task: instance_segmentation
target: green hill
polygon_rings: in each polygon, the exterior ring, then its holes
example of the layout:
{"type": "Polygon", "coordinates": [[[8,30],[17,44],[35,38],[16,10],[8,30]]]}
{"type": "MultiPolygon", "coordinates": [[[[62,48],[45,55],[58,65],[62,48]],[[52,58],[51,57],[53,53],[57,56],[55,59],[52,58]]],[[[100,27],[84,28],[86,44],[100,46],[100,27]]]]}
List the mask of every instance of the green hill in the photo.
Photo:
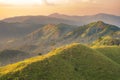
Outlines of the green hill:
{"type": "Polygon", "coordinates": [[[112,47],[103,47],[97,48],[95,49],[102,53],[106,56],[113,60],[114,61],[120,64],[120,47],[118,46],[119,47],[116,46],[112,47]]]}
{"type": "MultiPolygon", "coordinates": [[[[68,40],[72,38],[73,38],[73,41],[76,41],[86,43],[90,43],[96,40],[101,37],[106,36],[107,36],[117,33],[115,32],[120,32],[120,28],[116,26],[105,23],[101,21],[96,21],[98,22],[94,22],[83,26],[78,27],[80,28],[75,29],[64,37],[65,38],[68,40]]],[[[120,35],[119,36],[120,38],[120,35]]]]}
{"type": "Polygon", "coordinates": [[[69,45],[56,49],[45,55],[32,58],[21,62],[3,67],[0,68],[0,80],[120,80],[120,65],[114,61],[104,55],[98,51],[87,47],[80,44],[73,44],[69,45]]]}
{"type": "Polygon", "coordinates": [[[58,43],[59,43],[61,44],[60,46],[62,45],[61,41],[62,41],[62,37],[67,33],[70,31],[71,31],[76,28],[77,28],[77,26],[69,25],[61,23],[62,24],[56,24],[58,25],[54,24],[49,24],[42,27],[38,29],[27,35],[21,39],[19,39],[14,42],[8,44],[10,49],[11,47],[14,48],[14,47],[21,50],[22,49],[24,51],[29,52],[29,51],[31,52],[30,53],[35,50],[37,49],[39,50],[38,54],[40,52],[45,53],[51,50],[52,47],[58,43]],[[37,47],[30,49],[33,51],[30,51],[29,48],[29,47],[33,46],[34,45],[37,47]]]}

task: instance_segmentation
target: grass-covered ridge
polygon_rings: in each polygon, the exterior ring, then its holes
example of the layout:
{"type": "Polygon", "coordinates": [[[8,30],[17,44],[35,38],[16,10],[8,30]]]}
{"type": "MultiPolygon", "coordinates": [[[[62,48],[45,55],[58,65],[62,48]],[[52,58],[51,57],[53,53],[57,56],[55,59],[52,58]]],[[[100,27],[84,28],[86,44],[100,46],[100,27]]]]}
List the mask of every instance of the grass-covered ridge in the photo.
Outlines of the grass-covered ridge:
{"type": "Polygon", "coordinates": [[[95,48],[97,50],[102,53],[106,56],[108,57],[119,64],[120,64],[120,46],[111,46],[107,47],[103,47],[95,48]]]}
{"type": "Polygon", "coordinates": [[[120,78],[120,68],[119,64],[112,60],[96,50],[89,48],[80,44],[72,44],[54,50],[49,53],[46,55],[41,56],[32,58],[15,64],[0,68],[0,80],[119,80],[120,78]]]}

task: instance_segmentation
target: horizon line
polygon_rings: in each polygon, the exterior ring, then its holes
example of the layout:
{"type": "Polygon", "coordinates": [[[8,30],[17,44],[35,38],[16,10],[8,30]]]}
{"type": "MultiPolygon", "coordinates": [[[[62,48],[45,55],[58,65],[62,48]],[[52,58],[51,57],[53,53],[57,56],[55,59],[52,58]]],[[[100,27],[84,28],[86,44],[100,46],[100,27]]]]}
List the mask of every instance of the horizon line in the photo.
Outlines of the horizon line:
{"type": "Polygon", "coordinates": [[[113,14],[109,13],[100,13],[94,14],[88,15],[90,14],[86,15],[72,15],[60,13],[54,12],[56,13],[53,13],[45,15],[44,14],[42,15],[33,15],[35,14],[31,15],[27,14],[29,15],[20,15],[12,16],[4,18],[1,18],[0,21],[4,20],[5,19],[18,17],[30,17],[34,16],[32,17],[39,16],[45,16],[48,17],[46,16],[51,17],[49,16],[55,14],[59,15],[72,16],[77,16],[81,17],[88,16],[93,16],[101,14],[111,15],[116,16],[120,16],[120,15],[113,14]]]}

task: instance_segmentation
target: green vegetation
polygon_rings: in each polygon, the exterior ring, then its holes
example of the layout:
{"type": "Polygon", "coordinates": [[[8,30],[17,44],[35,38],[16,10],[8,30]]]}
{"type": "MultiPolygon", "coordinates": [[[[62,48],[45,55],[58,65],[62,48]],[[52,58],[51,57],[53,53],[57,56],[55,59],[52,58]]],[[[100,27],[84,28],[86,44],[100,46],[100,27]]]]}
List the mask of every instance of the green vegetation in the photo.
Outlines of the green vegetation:
{"type": "Polygon", "coordinates": [[[73,41],[78,41],[84,43],[82,42],[87,43],[91,43],[101,37],[108,36],[110,36],[119,37],[118,33],[120,32],[120,28],[116,26],[107,24],[101,21],[96,21],[98,22],[94,22],[83,26],[77,27],[79,28],[72,30],[74,31],[67,33],[69,34],[66,34],[65,38],[69,39],[68,40],[72,38],[74,38],[73,41]]]}
{"type": "Polygon", "coordinates": [[[100,51],[102,53],[106,56],[108,57],[119,64],[120,64],[120,47],[115,46],[113,47],[104,47],[96,48],[96,50],[100,51]]]}
{"type": "Polygon", "coordinates": [[[89,37],[90,36],[99,37],[107,35],[111,35],[111,34],[116,32],[119,31],[120,31],[120,28],[116,26],[107,24],[101,21],[96,21],[98,22],[95,22],[82,26],[78,28],[73,32],[74,34],[82,35],[82,37],[89,37]],[[79,34],[78,33],[79,31],[79,34]]]}
{"type": "Polygon", "coordinates": [[[19,40],[15,40],[17,41],[9,44],[10,45],[11,44],[11,47],[17,47],[14,49],[18,49],[21,51],[15,50],[7,50],[0,52],[0,65],[3,65],[10,64],[8,65],[0,68],[0,80],[120,80],[120,46],[119,48],[120,42],[120,38],[119,40],[120,32],[120,28],[116,26],[107,24],[101,21],[97,21],[99,22],[94,22],[80,27],[63,24],[62,23],[57,25],[53,24],[50,24],[43,27],[41,27],[35,31],[29,34],[23,38],[19,40]],[[81,42],[86,44],[89,43],[93,43],[91,42],[96,41],[92,44],[93,48],[90,48],[86,46],[79,44],[73,44],[62,47],[56,49],[55,48],[59,46],[68,44],[76,42],[81,42]],[[29,58],[31,59],[25,59],[33,55],[37,55],[37,57],[29,58]],[[14,64],[11,64],[11,62],[16,62],[21,60],[25,60],[14,64]],[[43,54],[47,52],[49,53],[45,55],[43,54]],[[54,50],[50,52],[49,51],[52,49],[54,49],[54,50]],[[30,54],[24,53],[26,52],[30,53],[32,54],[30,54]],[[108,46],[110,47],[105,47],[108,46]]]}
{"type": "MultiPolygon", "coordinates": [[[[0,80],[120,80],[120,65],[116,62],[118,61],[113,60],[110,58],[104,55],[100,49],[95,50],[82,45],[75,43],[77,44],[73,44],[69,45],[56,49],[45,55],[40,56],[29,59],[21,62],[3,67],[0,68],[0,80]]],[[[107,56],[107,53],[106,54],[107,56]]]]}
{"type": "MultiPolygon", "coordinates": [[[[79,27],[77,26],[69,25],[61,23],[62,24],[49,24],[45,25],[25,36],[21,39],[16,40],[13,42],[9,42],[11,43],[4,45],[6,46],[10,46],[7,48],[14,48],[30,53],[47,53],[53,49],[58,48],[56,47],[62,46],[68,44],[75,43],[79,43],[90,44],[92,43],[101,37],[108,36],[112,36],[116,38],[118,38],[120,37],[119,33],[120,35],[120,28],[116,26],[108,24],[105,23],[101,21],[96,21],[98,22],[94,22],[86,25],[80,26],[79,27]]],[[[116,40],[115,42],[117,42],[116,40]]],[[[6,48],[5,46],[4,48],[6,48]]]]}

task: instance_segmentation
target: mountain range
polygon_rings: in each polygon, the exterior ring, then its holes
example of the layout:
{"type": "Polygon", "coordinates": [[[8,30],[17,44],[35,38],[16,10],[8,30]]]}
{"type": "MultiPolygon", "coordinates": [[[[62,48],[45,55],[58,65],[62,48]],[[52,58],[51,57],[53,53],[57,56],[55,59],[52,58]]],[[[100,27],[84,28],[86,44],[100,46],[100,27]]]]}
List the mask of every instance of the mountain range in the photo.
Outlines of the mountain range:
{"type": "Polygon", "coordinates": [[[107,14],[103,14],[103,13],[95,15],[87,16],[71,16],[55,13],[47,16],[21,16],[9,18],[0,21],[0,80],[120,80],[120,25],[119,20],[120,22],[120,16],[118,16],[107,14]]]}
{"type": "Polygon", "coordinates": [[[120,17],[120,16],[118,16],[110,14],[101,13],[94,15],[78,16],[70,16],[62,14],[57,13],[54,13],[49,15],[51,17],[52,17],[64,19],[68,20],[72,20],[78,23],[77,24],[77,25],[81,26],[79,25],[83,25],[93,22],[98,21],[102,21],[106,23],[112,24],[118,26],[120,26],[120,21],[119,23],[120,17]]]}
{"type": "Polygon", "coordinates": [[[101,21],[96,21],[98,22],[93,22],[83,26],[78,27],[78,26],[69,25],[65,24],[49,24],[42,27],[40,27],[40,28],[25,36],[21,38],[19,38],[12,42],[6,43],[7,44],[3,46],[6,48],[7,46],[8,50],[10,48],[14,49],[15,48],[25,51],[30,51],[31,53],[33,52],[38,53],[46,53],[53,49],[63,45],[74,43],[75,43],[90,44],[100,38],[105,36],[109,36],[113,37],[113,36],[117,38],[120,38],[120,35],[116,33],[118,33],[120,32],[120,28],[116,26],[105,23],[101,21]],[[31,51],[32,49],[32,52],[31,51]]]}
{"type": "Polygon", "coordinates": [[[24,23],[22,22],[26,23],[30,23],[39,24],[37,23],[42,24],[56,24],[63,23],[73,25],[77,25],[79,26],[87,24],[93,22],[98,21],[102,21],[106,23],[112,24],[118,26],[120,26],[120,21],[119,23],[120,19],[120,16],[118,16],[110,14],[101,13],[94,15],[79,16],[72,16],[56,13],[52,13],[54,14],[51,14],[47,16],[41,16],[43,15],[37,16],[22,16],[7,18],[2,20],[2,21],[10,23],[14,23],[17,22],[24,23]]]}
{"type": "Polygon", "coordinates": [[[10,40],[25,36],[26,35],[41,27],[44,26],[42,24],[38,24],[28,23],[21,23],[17,22],[13,23],[9,23],[1,21],[0,22],[0,40],[1,42],[0,43],[9,41],[10,40]]]}
{"type": "Polygon", "coordinates": [[[52,14],[51,14],[47,16],[20,16],[8,18],[4,19],[0,21],[0,38],[1,36],[0,41],[1,39],[0,45],[3,42],[9,41],[10,39],[10,42],[19,37],[22,37],[36,30],[42,26],[44,25],[51,24],[61,24],[61,23],[65,24],[80,26],[88,24],[92,22],[98,21],[102,21],[109,24],[115,25],[119,27],[120,25],[120,16],[118,16],[107,14],[102,13],[94,15],[84,16],[70,16],[62,14],[56,13],[52,14]]]}
{"type": "MultiPolygon", "coordinates": [[[[22,36],[17,38],[10,42],[4,43],[4,45],[1,45],[1,49],[0,47],[1,53],[7,50],[15,50],[21,51],[25,53],[27,53],[23,58],[23,56],[19,59],[17,60],[13,58],[10,60],[12,60],[11,63],[18,62],[16,61],[21,61],[21,58],[24,59],[28,58],[28,56],[31,57],[40,55],[45,54],[52,50],[57,48],[58,47],[69,44],[74,43],[79,43],[89,45],[93,44],[92,45],[94,46],[99,44],[99,46],[107,44],[106,45],[112,44],[114,40],[115,44],[113,45],[120,45],[119,41],[120,37],[119,32],[120,34],[120,28],[116,26],[105,23],[102,21],[96,21],[98,22],[94,22],[81,26],[70,25],[61,23],[59,24],[48,24],[43,26],[37,27],[37,30],[34,30],[30,33],[29,34],[25,33],[23,37],[22,36]],[[103,38],[101,37],[107,37],[105,36],[109,36],[114,39],[107,39],[108,42],[106,42],[106,39],[104,39],[100,41],[99,39],[103,38]]],[[[5,63],[8,64],[10,63],[2,61],[1,60],[1,64],[5,63]]],[[[2,59],[3,58],[5,57],[1,55],[2,59]]],[[[10,22],[9,24],[11,24],[10,22]]],[[[9,55],[9,51],[8,52],[9,55]]],[[[29,27],[28,28],[29,30],[29,27]]]]}

